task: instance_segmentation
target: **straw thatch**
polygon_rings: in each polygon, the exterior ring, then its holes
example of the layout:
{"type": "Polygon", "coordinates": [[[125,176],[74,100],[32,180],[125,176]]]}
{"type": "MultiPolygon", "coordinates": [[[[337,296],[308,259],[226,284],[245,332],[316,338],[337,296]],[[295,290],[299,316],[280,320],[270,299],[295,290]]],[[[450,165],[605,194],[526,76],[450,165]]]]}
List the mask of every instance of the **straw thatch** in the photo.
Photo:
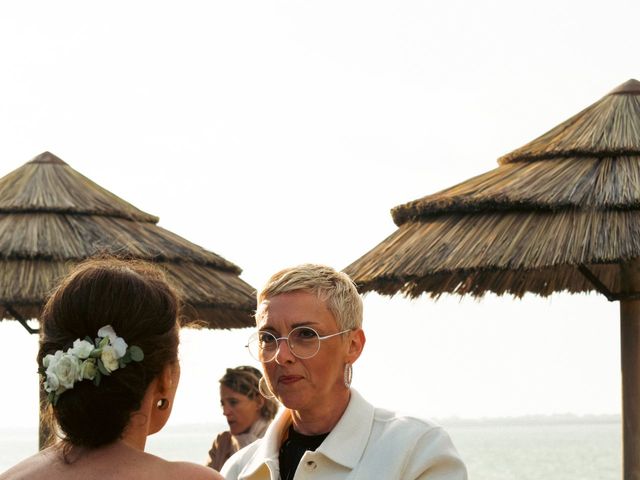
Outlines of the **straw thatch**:
{"type": "Polygon", "coordinates": [[[158,218],[141,211],[83,176],[53,154],[46,152],[0,179],[0,318],[36,318],[47,295],[74,264],[91,256],[109,254],[155,262],[165,270],[169,279],[181,292],[187,304],[185,311],[188,320],[198,320],[211,328],[229,328],[250,326],[254,300],[254,289],[238,277],[242,271],[234,264],[158,226],[158,218]]]}
{"type": "Polygon", "coordinates": [[[453,187],[394,208],[391,213],[399,229],[369,252],[345,269],[364,292],[372,290],[391,295],[400,292],[414,298],[425,291],[434,296],[444,293],[481,295],[488,291],[522,296],[527,291],[547,296],[555,291],[580,292],[597,289],[613,298],[620,293],[619,264],[640,254],[640,82],[631,79],[597,102],[530,143],[499,159],[499,167],[453,187]]]}

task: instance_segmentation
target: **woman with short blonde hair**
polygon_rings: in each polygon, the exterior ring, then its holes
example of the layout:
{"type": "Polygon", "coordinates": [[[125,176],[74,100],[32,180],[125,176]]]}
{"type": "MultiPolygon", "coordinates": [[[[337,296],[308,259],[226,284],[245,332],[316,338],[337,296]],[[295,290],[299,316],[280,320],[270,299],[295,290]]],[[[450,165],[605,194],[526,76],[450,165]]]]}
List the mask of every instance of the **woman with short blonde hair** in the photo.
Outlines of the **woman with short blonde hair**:
{"type": "Polygon", "coordinates": [[[322,265],[307,264],[282,270],[272,276],[259,294],[256,315],[257,332],[250,337],[247,347],[253,356],[262,364],[265,375],[260,384],[263,395],[277,398],[285,408],[268,428],[264,437],[232,456],[221,470],[227,480],[290,480],[307,475],[319,480],[326,479],[465,480],[467,476],[465,467],[449,437],[442,428],[430,421],[396,414],[373,406],[351,387],[352,366],[359,358],[366,341],[362,326],[362,301],[355,286],[347,275],[322,265]]]}

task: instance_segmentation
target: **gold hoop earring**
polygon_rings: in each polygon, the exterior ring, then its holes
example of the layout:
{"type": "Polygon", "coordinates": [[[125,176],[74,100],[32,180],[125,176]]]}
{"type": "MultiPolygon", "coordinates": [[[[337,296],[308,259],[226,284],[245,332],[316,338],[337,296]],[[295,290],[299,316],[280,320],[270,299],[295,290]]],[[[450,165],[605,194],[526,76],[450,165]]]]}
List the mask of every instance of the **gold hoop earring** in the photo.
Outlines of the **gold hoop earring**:
{"type": "Polygon", "coordinates": [[[266,381],[265,377],[261,377],[258,384],[259,389],[258,387],[259,392],[264,398],[271,399],[275,399],[276,397],[270,389],[268,384],[266,381]]]}

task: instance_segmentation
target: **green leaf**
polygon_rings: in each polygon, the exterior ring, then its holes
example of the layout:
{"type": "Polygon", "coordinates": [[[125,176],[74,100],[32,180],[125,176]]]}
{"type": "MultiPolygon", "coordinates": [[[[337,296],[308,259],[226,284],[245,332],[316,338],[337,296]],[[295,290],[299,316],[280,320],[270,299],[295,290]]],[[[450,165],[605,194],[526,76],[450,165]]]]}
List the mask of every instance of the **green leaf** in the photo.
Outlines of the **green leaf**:
{"type": "Polygon", "coordinates": [[[101,359],[98,359],[97,364],[98,362],[98,368],[99,372],[105,375],[109,376],[110,374],[109,372],[104,365],[101,359]]]}
{"type": "Polygon", "coordinates": [[[108,345],[110,341],[108,337],[103,337],[105,338],[102,338],[98,345],[98,348],[102,348],[108,345]]]}
{"type": "Polygon", "coordinates": [[[91,357],[89,358],[98,358],[101,356],[102,352],[102,348],[97,348],[93,350],[92,351],[89,356],[91,357]]]}
{"type": "Polygon", "coordinates": [[[120,360],[122,360],[125,364],[130,363],[131,359],[132,360],[130,352],[130,348],[129,350],[128,348],[125,354],[120,360]]]}
{"type": "Polygon", "coordinates": [[[118,362],[119,368],[124,368],[126,365],[126,363],[123,358],[119,359],[118,362]]]}
{"type": "Polygon", "coordinates": [[[95,345],[94,340],[90,339],[92,338],[88,336],[85,336],[84,340],[94,345],[95,345]]]}
{"type": "Polygon", "coordinates": [[[93,380],[93,382],[95,386],[99,386],[101,381],[102,375],[102,373],[98,370],[93,380]]]}
{"type": "Polygon", "coordinates": [[[144,358],[144,354],[141,348],[137,346],[134,345],[129,348],[127,353],[130,354],[131,359],[134,361],[139,362],[143,360],[144,358]]]}

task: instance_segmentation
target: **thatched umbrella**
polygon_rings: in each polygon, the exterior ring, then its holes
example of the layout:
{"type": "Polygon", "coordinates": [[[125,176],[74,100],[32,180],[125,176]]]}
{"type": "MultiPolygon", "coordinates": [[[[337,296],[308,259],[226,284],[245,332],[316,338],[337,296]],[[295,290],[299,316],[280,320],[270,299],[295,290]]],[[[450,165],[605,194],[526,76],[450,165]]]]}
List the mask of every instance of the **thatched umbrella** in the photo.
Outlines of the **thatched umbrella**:
{"type": "Polygon", "coordinates": [[[364,292],[373,290],[389,295],[400,293],[413,298],[425,293],[436,297],[444,292],[482,296],[485,292],[507,293],[520,297],[528,291],[545,296],[557,291],[582,292],[597,290],[611,300],[619,300],[621,307],[621,357],[623,381],[624,479],[640,479],[640,263],[640,81],[629,80],[595,103],[528,144],[500,158],[498,168],[442,191],[394,208],[391,213],[398,230],[345,269],[364,292]]]}
{"type": "Polygon", "coordinates": [[[159,219],[136,208],[77,172],[55,155],[46,152],[0,179],[0,318],[11,319],[36,318],[46,296],[75,263],[98,254],[111,254],[150,261],[160,265],[173,283],[181,292],[187,304],[186,315],[189,320],[197,320],[208,328],[225,328],[246,327],[252,325],[251,314],[255,302],[252,287],[239,278],[240,268],[216,254],[208,251],[157,225],[159,219]]]}
{"type": "Polygon", "coordinates": [[[158,218],[140,210],[83,176],[53,154],[46,152],[0,179],[0,319],[17,319],[32,333],[36,333],[25,320],[37,317],[48,294],[73,265],[95,255],[113,254],[123,257],[151,261],[161,266],[170,280],[181,293],[186,304],[185,319],[210,328],[232,328],[252,326],[251,314],[254,307],[254,289],[240,278],[240,268],[216,254],[206,250],[157,225],[158,218]]]}

